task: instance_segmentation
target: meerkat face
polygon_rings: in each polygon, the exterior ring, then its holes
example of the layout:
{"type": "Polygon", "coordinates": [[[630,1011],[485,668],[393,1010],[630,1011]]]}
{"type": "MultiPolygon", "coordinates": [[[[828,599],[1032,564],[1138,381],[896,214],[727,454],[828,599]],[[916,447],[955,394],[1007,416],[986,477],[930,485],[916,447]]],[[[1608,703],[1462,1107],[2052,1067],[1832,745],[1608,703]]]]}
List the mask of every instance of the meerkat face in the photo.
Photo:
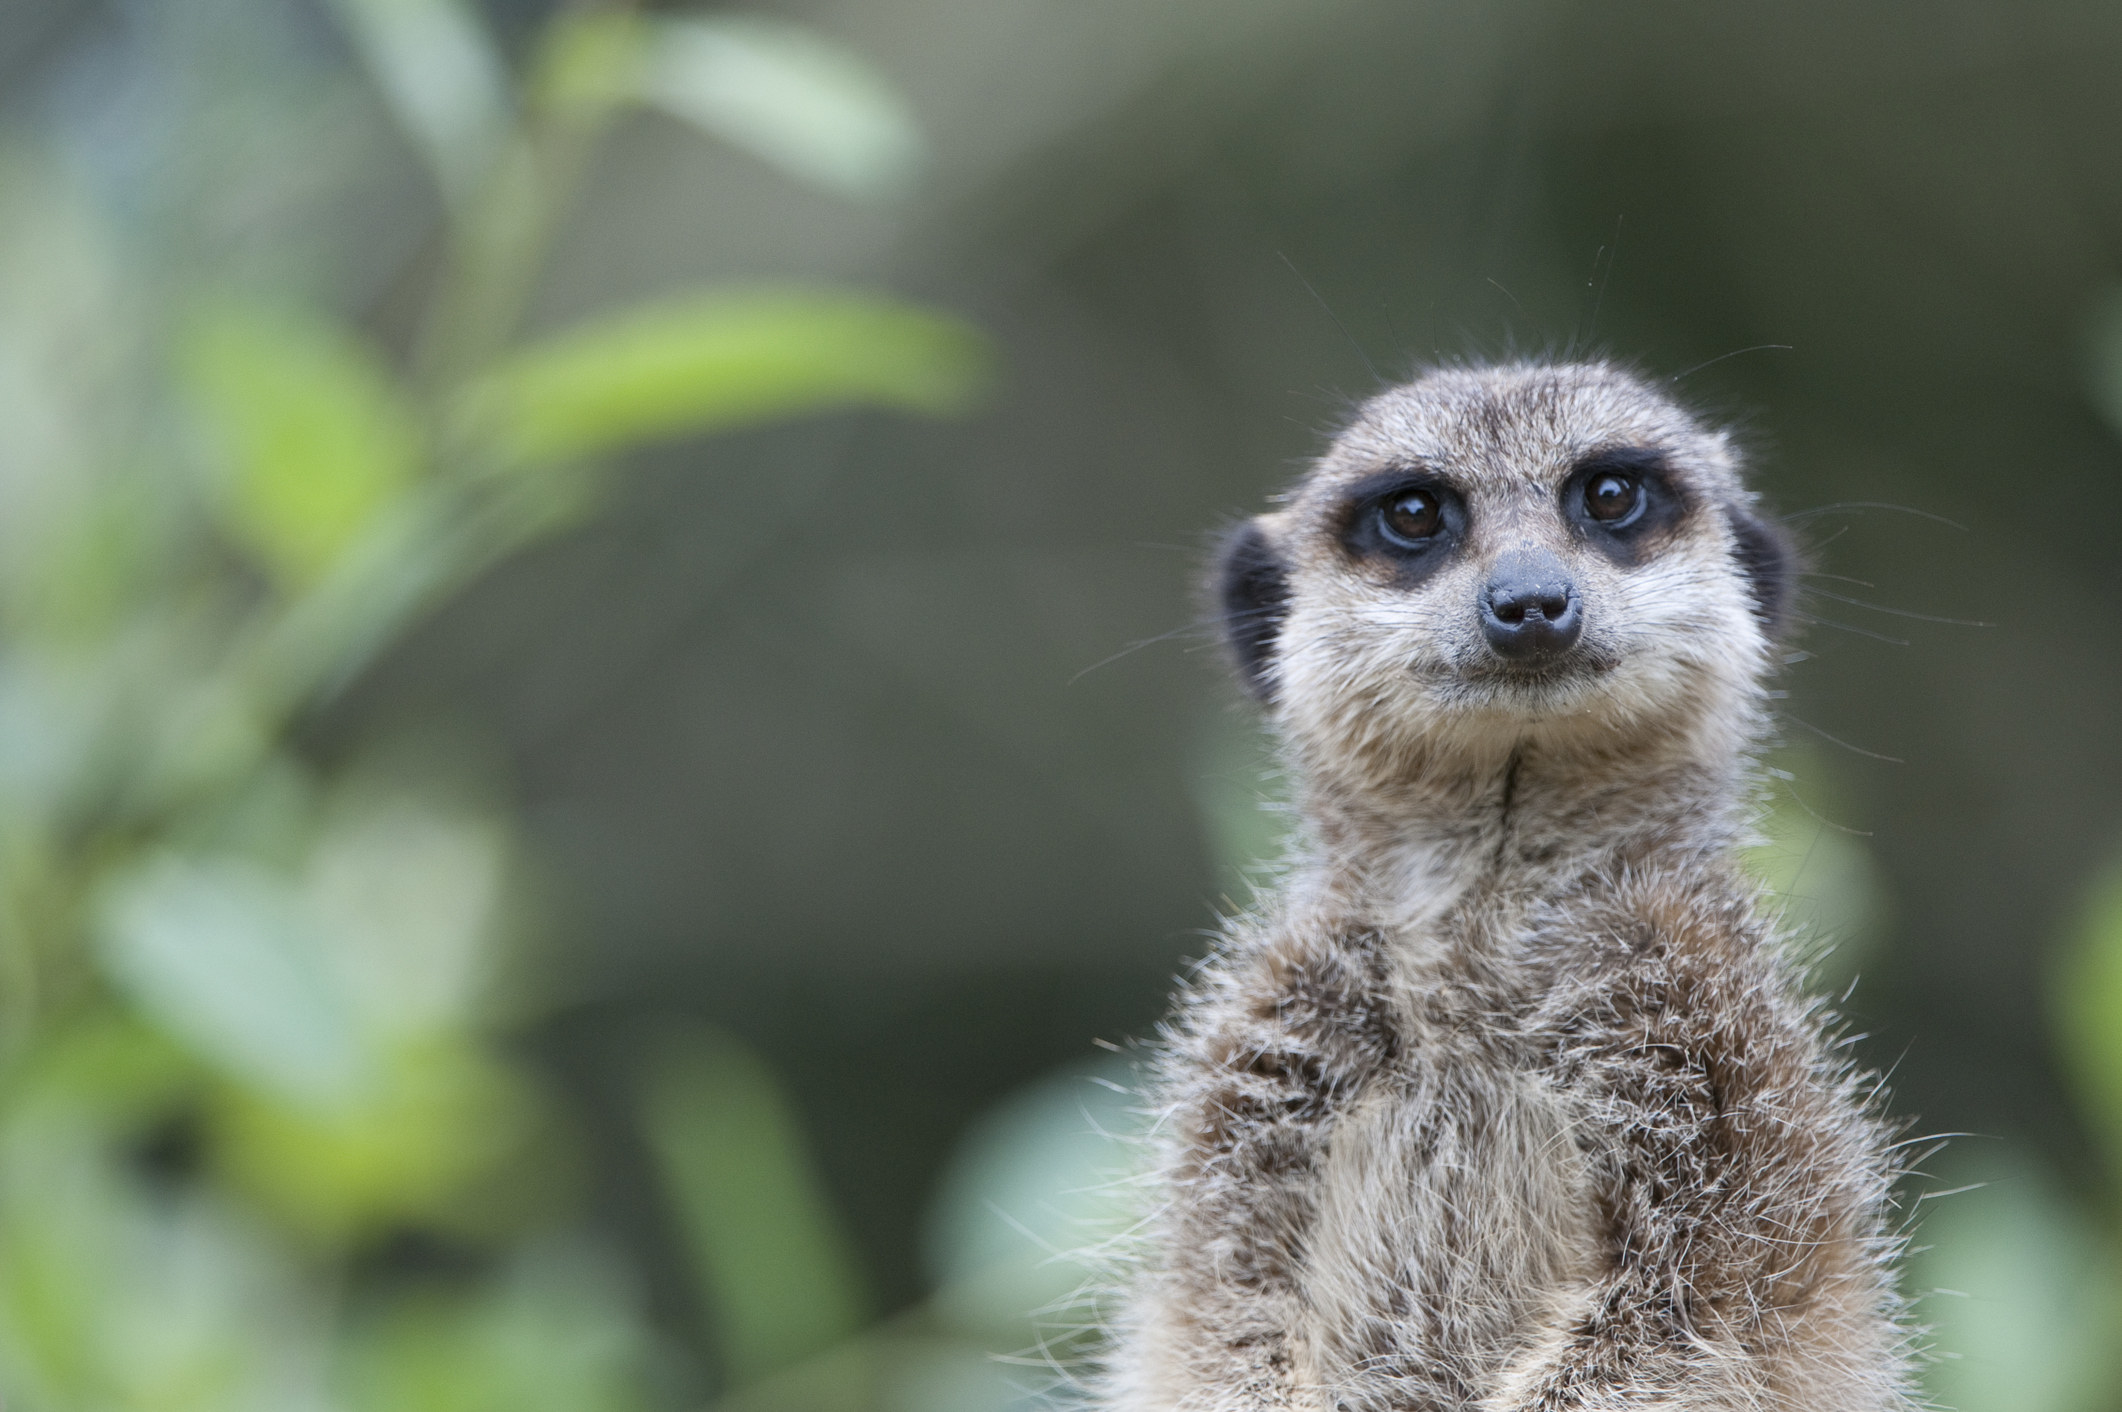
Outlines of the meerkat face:
{"type": "Polygon", "coordinates": [[[1225,546],[1219,588],[1229,639],[1247,682],[1297,739],[1393,754],[1541,738],[1615,742],[1618,734],[1670,729],[1753,698],[1786,607],[1793,562],[1781,534],[1753,513],[1729,444],[1632,376],[1604,364],[1442,370],[1373,398],[1278,510],[1243,525],[1225,546]]]}

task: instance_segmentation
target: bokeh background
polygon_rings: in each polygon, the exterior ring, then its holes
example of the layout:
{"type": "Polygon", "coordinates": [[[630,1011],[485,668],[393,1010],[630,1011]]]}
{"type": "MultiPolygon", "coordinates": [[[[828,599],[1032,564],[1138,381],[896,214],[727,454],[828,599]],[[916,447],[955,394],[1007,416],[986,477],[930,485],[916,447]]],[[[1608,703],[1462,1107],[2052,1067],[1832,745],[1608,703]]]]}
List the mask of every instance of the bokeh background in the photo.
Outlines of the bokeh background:
{"type": "Polygon", "coordinates": [[[1289,479],[1348,401],[1430,359],[1589,349],[1630,360],[1743,433],[1767,497],[1815,552],[1756,862],[1788,903],[1915,1140],[1905,1206],[1934,1397],[1965,1412],[2097,1412],[2122,1403],[2122,444],[2122,12],[2091,3],[1437,3],[1396,0],[806,0],[750,9],[456,0],[4,0],[0,41],[0,1392],[14,1409],[787,1409],[1002,1412],[1066,1396],[1099,1314],[1079,1290],[1128,1210],[1131,1060],[1219,909],[1241,904],[1280,827],[1267,751],[1196,617],[1208,536],[1289,479]]]}

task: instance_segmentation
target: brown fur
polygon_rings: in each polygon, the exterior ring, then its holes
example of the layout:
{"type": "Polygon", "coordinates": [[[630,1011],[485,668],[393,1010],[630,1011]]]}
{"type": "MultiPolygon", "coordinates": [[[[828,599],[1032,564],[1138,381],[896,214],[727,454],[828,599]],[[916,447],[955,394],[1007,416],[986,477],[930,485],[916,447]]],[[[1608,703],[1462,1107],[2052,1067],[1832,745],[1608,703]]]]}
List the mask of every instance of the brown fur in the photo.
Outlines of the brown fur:
{"type": "Polygon", "coordinates": [[[1256,522],[1251,586],[1275,630],[1255,672],[1298,786],[1303,838],[1280,891],[1227,932],[1183,998],[1156,1076],[1161,1161],[1149,1253],[1130,1283],[1101,1395],[1113,1412],[1689,1409],[1869,1412],[1911,1407],[1887,1212],[1893,1168],[1885,1131],[1795,980],[1757,887],[1738,868],[1772,646],[1764,586],[1748,582],[1747,532],[1761,534],[1729,444],[1636,379],[1602,364],[1440,371],[1372,400],[1279,509],[1256,522]],[[1534,681],[1501,669],[1480,634],[1474,599],[1501,553],[1538,549],[1560,557],[1581,589],[1586,623],[1571,672],[1534,681]],[[1350,488],[1409,467],[1444,478],[1464,497],[1465,533],[1419,580],[1349,548],[1350,488]],[[1658,455],[1678,510],[1629,555],[1599,552],[1560,510],[1573,466],[1620,446],[1658,455]]]}

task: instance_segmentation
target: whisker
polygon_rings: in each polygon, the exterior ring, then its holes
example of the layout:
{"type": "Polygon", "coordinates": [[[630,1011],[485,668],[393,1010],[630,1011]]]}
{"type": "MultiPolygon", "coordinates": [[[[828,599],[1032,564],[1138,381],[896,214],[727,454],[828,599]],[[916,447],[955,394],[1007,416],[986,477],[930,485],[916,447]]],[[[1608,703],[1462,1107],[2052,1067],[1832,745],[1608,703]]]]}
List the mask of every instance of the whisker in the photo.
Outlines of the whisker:
{"type": "Polygon", "coordinates": [[[1363,347],[1355,338],[1324,298],[1285,253],[1278,250],[1276,254],[1311,295],[1355,351],[1375,382],[1382,384],[1386,381],[1380,373],[1363,347]]]}
{"type": "Polygon", "coordinates": [[[1815,551],[1825,548],[1846,535],[1852,527],[1845,524],[1811,547],[1815,551]]]}
{"type": "MultiPolygon", "coordinates": [[[[1130,643],[1116,652],[1082,669],[1069,679],[1067,685],[1072,685],[1088,674],[1145,648],[1197,634],[1204,635],[1212,634],[1218,623],[1208,620],[1199,620],[1172,630],[1130,643]]],[[[1272,611],[1272,609],[1255,609],[1229,615],[1221,621],[1237,621],[1272,611]]]]}
{"type": "Polygon", "coordinates": [[[1884,1151],[1891,1152],[1928,1143],[1941,1144],[1946,1140],[1985,1137],[1980,1132],[1954,1132],[1929,1133],[1902,1139],[1885,1145],[1884,1151]]]}
{"type": "Polygon", "coordinates": [[[1890,763],[1905,764],[1905,760],[1865,749],[1843,740],[1808,722],[1793,715],[1786,714],[1785,718],[1817,734],[1831,743],[1866,757],[1890,763]]]}
{"type": "Polygon", "coordinates": [[[1848,836],[1869,838],[1875,835],[1871,831],[1860,830],[1829,819],[1819,813],[1797,792],[1793,779],[1787,773],[1778,771],[1786,792],[1794,802],[1817,823],[1824,827],[1833,829],[1848,836]]]}
{"type": "Polygon", "coordinates": [[[1681,373],[1671,375],[1667,380],[1671,382],[1678,382],[1710,366],[1730,358],[1757,351],[1777,350],[1792,351],[1794,346],[1769,343],[1737,349],[1717,356],[1697,364],[1681,373]]]}
{"type": "Polygon", "coordinates": [[[1815,615],[1802,615],[1802,620],[1809,623],[1848,632],[1890,645],[1905,647],[1910,645],[1909,641],[1892,637],[1855,626],[1838,622],[1815,615]]]}
{"type": "MultiPolygon", "coordinates": [[[[1602,309],[1604,296],[1618,257],[1618,251],[1624,225],[1625,216],[1617,213],[1614,236],[1610,246],[1602,248],[1601,253],[1606,254],[1605,271],[1598,277],[1598,285],[1586,334],[1587,343],[1596,339],[1597,322],[1602,309]]],[[[1595,255],[1595,270],[1599,257],[1595,255]]]]}
{"type": "Polygon", "coordinates": [[[1530,320],[1531,316],[1513,293],[1499,281],[1492,277],[1488,277],[1486,281],[1505,295],[1519,310],[1520,314],[1530,320]]]}
{"type": "Polygon", "coordinates": [[[1912,507],[1883,502],[1839,502],[1794,512],[1780,517],[1786,522],[1810,518],[1826,514],[1862,510],[1886,510],[1910,515],[1942,524],[1965,533],[1969,532],[1967,526],[1944,516],[1912,507]]]}
{"type": "Polygon", "coordinates": [[[1804,591],[1850,605],[1894,616],[1947,625],[1981,628],[1994,627],[1993,623],[1931,615],[1869,603],[1823,589],[1807,586],[1804,591]]]}

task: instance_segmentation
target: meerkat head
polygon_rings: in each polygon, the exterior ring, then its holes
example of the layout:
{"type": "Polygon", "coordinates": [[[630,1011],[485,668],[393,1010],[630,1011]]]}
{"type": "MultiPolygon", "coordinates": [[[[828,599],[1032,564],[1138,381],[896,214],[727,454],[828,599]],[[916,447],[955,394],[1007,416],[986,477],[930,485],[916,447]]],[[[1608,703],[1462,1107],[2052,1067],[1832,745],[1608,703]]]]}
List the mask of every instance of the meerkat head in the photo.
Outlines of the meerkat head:
{"type": "Polygon", "coordinates": [[[1371,399],[1277,510],[1241,525],[1225,544],[1217,586],[1227,636],[1244,679],[1300,748],[1396,772],[1453,752],[1475,760],[1531,742],[1608,751],[1634,741],[1687,738],[1707,723],[1747,730],[1790,595],[1794,560],[1780,531],[1755,513],[1727,436],[1702,425],[1638,378],[1605,363],[1438,370],[1371,399]]]}

